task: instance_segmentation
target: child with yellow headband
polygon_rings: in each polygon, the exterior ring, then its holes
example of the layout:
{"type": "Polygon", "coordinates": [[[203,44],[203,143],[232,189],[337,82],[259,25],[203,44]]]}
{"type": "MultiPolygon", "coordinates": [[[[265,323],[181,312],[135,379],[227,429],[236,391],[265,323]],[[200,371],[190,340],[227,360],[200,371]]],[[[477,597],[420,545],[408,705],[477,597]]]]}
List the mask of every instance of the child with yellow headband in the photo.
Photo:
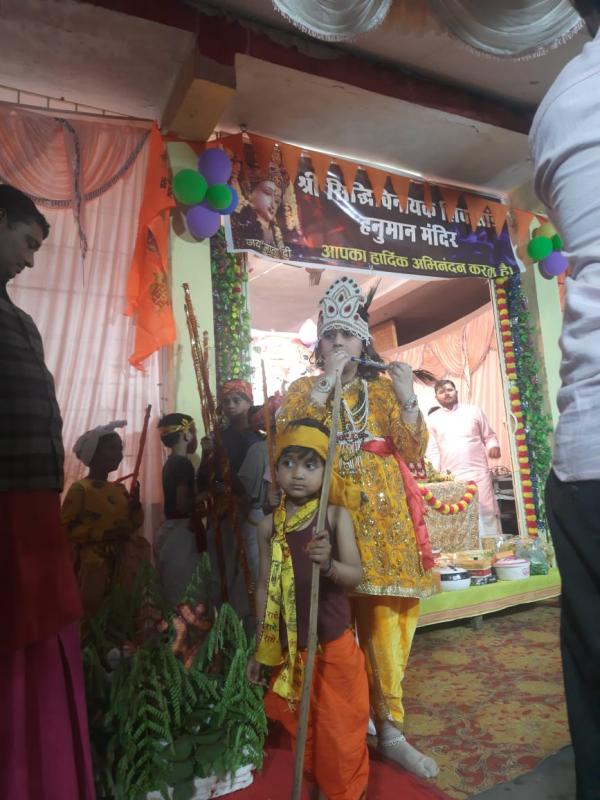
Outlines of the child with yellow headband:
{"type": "Polygon", "coordinates": [[[336,798],[340,800],[359,800],[365,797],[368,778],[368,755],[366,740],[369,712],[368,686],[363,655],[352,632],[349,600],[346,594],[360,583],[363,573],[350,515],[344,506],[355,508],[360,504],[360,492],[333,473],[325,529],[317,532],[316,522],[329,438],[328,430],[315,420],[304,419],[290,423],[277,438],[275,455],[277,479],[283,494],[280,506],[259,523],[258,534],[260,556],[259,577],[256,593],[256,608],[258,621],[256,654],[248,662],[247,675],[252,683],[261,683],[261,665],[276,667],[265,702],[267,716],[282,723],[295,740],[307,645],[312,563],[319,564],[321,576],[318,622],[318,650],[315,660],[305,760],[305,776],[310,785],[311,798],[336,798]]]}

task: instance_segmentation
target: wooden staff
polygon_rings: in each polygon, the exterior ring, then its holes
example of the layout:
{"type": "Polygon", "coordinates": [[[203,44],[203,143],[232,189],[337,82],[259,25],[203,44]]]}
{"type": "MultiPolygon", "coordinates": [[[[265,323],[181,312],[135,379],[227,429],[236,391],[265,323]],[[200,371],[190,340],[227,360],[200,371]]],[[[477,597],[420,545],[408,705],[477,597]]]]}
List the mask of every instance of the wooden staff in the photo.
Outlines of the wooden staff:
{"type": "Polygon", "coordinates": [[[152,406],[149,403],[146,408],[144,421],[139,443],[133,472],[116,479],[116,483],[121,484],[131,478],[130,489],[130,493],[133,491],[138,480],[139,473],[144,449],[146,440],[152,406]]]}
{"type": "Polygon", "coordinates": [[[271,415],[269,406],[269,402],[266,373],[265,364],[262,358],[261,363],[263,387],[264,399],[263,412],[266,436],[268,455],[269,468],[271,476],[271,485],[275,492],[277,489],[277,485],[274,456],[273,436],[271,415]]]}
{"type": "Polygon", "coordinates": [[[197,322],[192,304],[190,291],[188,283],[183,283],[184,295],[184,306],[191,348],[192,359],[200,401],[201,415],[205,434],[209,433],[212,421],[210,417],[208,397],[206,395],[206,385],[203,374],[203,370],[206,352],[202,347],[199,338],[197,322]]]}
{"type": "Polygon", "coordinates": [[[149,403],[146,408],[143,426],[140,438],[137,455],[133,472],[131,477],[130,492],[133,492],[137,483],[146,440],[152,407],[149,403]]]}
{"type": "MultiPolygon", "coordinates": [[[[321,574],[319,565],[313,562],[311,577],[311,589],[307,651],[298,722],[292,793],[292,800],[301,800],[304,765],[304,757],[307,734],[313,669],[317,643],[317,627],[320,580],[321,574]]],[[[329,492],[337,442],[337,432],[339,424],[341,392],[341,381],[339,371],[336,375],[336,380],[332,410],[332,417],[327,456],[324,472],[316,525],[316,532],[324,530],[327,514],[329,492]]]]}
{"type": "MultiPolygon", "coordinates": [[[[228,515],[240,555],[240,559],[250,606],[254,609],[254,583],[251,576],[243,540],[236,498],[233,489],[231,473],[228,460],[224,455],[216,405],[210,387],[208,363],[208,332],[204,332],[202,344],[200,340],[197,323],[191,299],[189,284],[183,283],[185,298],[185,311],[198,390],[200,398],[203,423],[206,435],[212,430],[214,435],[215,459],[218,458],[225,488],[228,515]]],[[[218,521],[214,514],[217,530],[216,543],[219,566],[223,568],[225,561],[218,521]]],[[[225,586],[223,575],[220,585],[225,586]]]]}

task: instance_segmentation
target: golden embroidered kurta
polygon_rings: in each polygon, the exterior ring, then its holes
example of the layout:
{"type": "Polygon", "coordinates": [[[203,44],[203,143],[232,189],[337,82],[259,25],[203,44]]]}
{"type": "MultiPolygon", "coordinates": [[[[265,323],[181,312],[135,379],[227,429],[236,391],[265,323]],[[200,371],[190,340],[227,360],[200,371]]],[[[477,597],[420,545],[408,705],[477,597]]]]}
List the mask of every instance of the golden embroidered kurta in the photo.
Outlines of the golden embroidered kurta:
{"type": "MultiPolygon", "coordinates": [[[[392,455],[384,457],[362,450],[358,470],[346,476],[359,486],[367,499],[359,510],[352,513],[356,537],[364,571],[364,580],[355,591],[359,594],[423,598],[435,593],[431,576],[423,572],[412,522],[407,506],[402,479],[396,462],[392,455]]],[[[389,379],[381,377],[368,382],[368,409],[367,428],[368,438],[391,438],[405,461],[415,461],[422,457],[427,445],[428,433],[421,416],[415,425],[407,425],[402,418],[402,410],[389,379]]],[[[277,418],[277,430],[283,430],[289,421],[307,417],[319,420],[326,425],[331,425],[331,399],[325,407],[311,401],[311,393],[317,378],[306,377],[295,381],[290,387],[277,418]]],[[[359,402],[361,382],[357,379],[344,387],[343,396],[352,412],[359,402]]],[[[338,468],[343,475],[344,469],[338,463],[338,468]]]]}

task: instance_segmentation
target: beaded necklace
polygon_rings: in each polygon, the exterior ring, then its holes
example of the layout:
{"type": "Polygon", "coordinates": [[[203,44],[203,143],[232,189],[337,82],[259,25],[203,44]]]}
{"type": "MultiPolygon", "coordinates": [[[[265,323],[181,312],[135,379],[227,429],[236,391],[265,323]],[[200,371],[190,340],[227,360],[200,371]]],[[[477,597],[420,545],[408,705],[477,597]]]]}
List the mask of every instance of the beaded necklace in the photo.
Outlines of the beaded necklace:
{"type": "Polygon", "coordinates": [[[368,385],[366,379],[361,379],[359,391],[358,401],[354,410],[350,409],[344,392],[355,384],[355,381],[350,382],[344,389],[342,396],[341,429],[338,433],[337,438],[339,449],[339,470],[342,475],[355,474],[360,467],[363,443],[368,437],[367,429],[369,416],[369,406],[368,385]]]}

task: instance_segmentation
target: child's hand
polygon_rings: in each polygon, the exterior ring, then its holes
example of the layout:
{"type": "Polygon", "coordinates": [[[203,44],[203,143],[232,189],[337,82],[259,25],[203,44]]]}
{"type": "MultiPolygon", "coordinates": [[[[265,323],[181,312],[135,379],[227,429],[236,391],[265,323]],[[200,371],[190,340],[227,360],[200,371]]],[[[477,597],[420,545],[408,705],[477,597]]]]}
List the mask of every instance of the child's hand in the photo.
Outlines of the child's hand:
{"type": "Polygon", "coordinates": [[[247,665],[246,672],[247,681],[255,685],[266,686],[267,684],[262,675],[262,666],[253,656],[249,658],[247,665]]]}
{"type": "Polygon", "coordinates": [[[281,500],[281,491],[277,490],[270,489],[268,493],[268,505],[272,508],[278,508],[280,504],[281,500]]]}
{"type": "Polygon", "coordinates": [[[214,441],[212,436],[206,436],[201,439],[201,447],[204,454],[208,454],[214,451],[214,441]]]}
{"type": "Polygon", "coordinates": [[[329,569],[331,560],[331,552],[332,548],[327,530],[317,531],[307,546],[306,551],[310,558],[314,563],[318,564],[321,570],[325,570],[329,569]]]}

